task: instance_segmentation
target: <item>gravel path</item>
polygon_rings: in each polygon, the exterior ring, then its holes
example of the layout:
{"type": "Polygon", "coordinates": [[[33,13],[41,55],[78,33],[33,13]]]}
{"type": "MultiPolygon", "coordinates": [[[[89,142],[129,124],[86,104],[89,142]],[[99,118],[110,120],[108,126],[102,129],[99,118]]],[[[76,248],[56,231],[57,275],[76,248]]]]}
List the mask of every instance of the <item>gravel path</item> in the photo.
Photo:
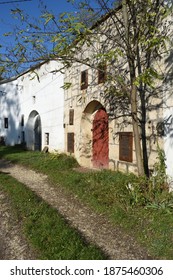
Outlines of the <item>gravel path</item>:
{"type": "MultiPolygon", "coordinates": [[[[24,184],[52,206],[68,220],[71,225],[79,230],[79,231],[88,241],[96,244],[108,255],[110,259],[115,259],[120,260],[125,259],[129,260],[138,259],[151,259],[144,248],[141,248],[133,238],[134,237],[126,235],[119,227],[112,226],[109,222],[105,216],[96,214],[90,209],[84,205],[74,196],[65,194],[60,186],[53,186],[48,183],[47,176],[34,172],[36,171],[29,170],[21,166],[12,164],[3,160],[0,160],[0,171],[7,172],[16,179],[24,184]]],[[[3,226],[1,229],[5,230],[3,226]]],[[[13,251],[11,255],[13,255],[13,251]]]]}

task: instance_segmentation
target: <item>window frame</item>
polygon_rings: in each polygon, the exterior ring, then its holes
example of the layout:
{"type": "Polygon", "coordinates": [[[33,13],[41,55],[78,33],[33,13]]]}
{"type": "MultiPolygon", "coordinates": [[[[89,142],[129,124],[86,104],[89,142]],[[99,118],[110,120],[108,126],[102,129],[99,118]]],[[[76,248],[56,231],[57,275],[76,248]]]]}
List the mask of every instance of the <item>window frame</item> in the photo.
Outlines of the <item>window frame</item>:
{"type": "Polygon", "coordinates": [[[119,160],[131,163],[133,162],[133,132],[119,132],[119,160]]]}
{"type": "Polygon", "coordinates": [[[45,134],[45,145],[48,146],[50,141],[49,137],[49,133],[47,131],[45,134]]]}
{"type": "Polygon", "coordinates": [[[9,119],[8,118],[4,118],[4,128],[7,129],[8,129],[9,125],[9,119]]]}
{"type": "Polygon", "coordinates": [[[81,90],[87,89],[88,85],[88,70],[85,70],[81,72],[81,90]]]}
{"type": "Polygon", "coordinates": [[[74,125],[74,109],[69,109],[69,125],[74,125]]]}
{"type": "Polygon", "coordinates": [[[24,127],[24,114],[22,114],[21,117],[21,127],[24,127]]]}
{"type": "Polygon", "coordinates": [[[106,63],[103,63],[103,62],[99,64],[98,69],[98,84],[104,83],[106,80],[107,72],[107,68],[106,63]]]}
{"type": "Polygon", "coordinates": [[[70,153],[74,153],[74,133],[72,132],[68,132],[67,135],[67,152],[70,153]]]}

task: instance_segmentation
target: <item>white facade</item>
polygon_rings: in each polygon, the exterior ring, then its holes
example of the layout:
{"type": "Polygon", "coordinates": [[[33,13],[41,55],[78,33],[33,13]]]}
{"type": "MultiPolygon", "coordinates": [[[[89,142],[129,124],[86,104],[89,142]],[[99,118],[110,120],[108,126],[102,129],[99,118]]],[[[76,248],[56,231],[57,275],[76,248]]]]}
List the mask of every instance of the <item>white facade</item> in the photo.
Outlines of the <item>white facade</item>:
{"type": "Polygon", "coordinates": [[[46,145],[49,149],[49,151],[53,151],[64,152],[64,130],[63,125],[64,103],[64,96],[62,87],[63,85],[63,74],[58,71],[61,67],[60,63],[56,61],[52,61],[40,65],[33,71],[28,71],[14,79],[6,81],[0,84],[0,136],[4,137],[6,145],[13,145],[25,142],[28,149],[35,150],[42,150],[46,145]]]}
{"type": "Polygon", "coordinates": [[[167,170],[167,174],[172,182],[170,182],[170,183],[173,189],[173,94],[172,89],[170,86],[169,91],[166,92],[165,97],[165,102],[163,118],[164,137],[164,148],[166,163],[167,170]]]}

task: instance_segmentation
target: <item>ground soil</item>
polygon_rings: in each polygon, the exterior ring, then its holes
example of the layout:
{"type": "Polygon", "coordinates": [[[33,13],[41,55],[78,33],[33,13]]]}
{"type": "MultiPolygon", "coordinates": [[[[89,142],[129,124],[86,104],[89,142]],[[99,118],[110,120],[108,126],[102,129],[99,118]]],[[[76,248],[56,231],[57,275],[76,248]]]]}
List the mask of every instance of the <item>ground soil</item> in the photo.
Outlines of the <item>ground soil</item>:
{"type": "MultiPolygon", "coordinates": [[[[146,249],[141,247],[132,236],[128,235],[118,226],[113,226],[104,215],[100,215],[95,213],[87,206],[80,202],[76,196],[65,193],[61,186],[54,186],[50,185],[47,176],[28,169],[22,166],[12,164],[4,160],[0,160],[0,171],[5,172],[24,184],[33,191],[50,205],[53,207],[68,221],[69,225],[77,229],[86,240],[95,244],[103,250],[108,255],[109,259],[115,259],[120,260],[124,259],[128,260],[139,259],[151,259],[146,249]]],[[[0,226],[1,230],[0,237],[0,259],[36,259],[37,257],[36,253],[31,249],[21,232],[21,226],[11,219],[10,212],[11,211],[8,199],[3,193],[0,193],[0,201],[1,205],[0,214],[0,226]]]]}

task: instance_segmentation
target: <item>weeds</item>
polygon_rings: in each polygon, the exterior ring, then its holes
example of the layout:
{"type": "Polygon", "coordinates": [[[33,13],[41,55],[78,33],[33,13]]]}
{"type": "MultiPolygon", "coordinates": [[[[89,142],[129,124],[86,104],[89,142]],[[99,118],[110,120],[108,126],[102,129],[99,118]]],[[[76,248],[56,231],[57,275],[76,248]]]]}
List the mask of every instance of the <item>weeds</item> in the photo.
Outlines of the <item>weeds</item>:
{"type": "Polygon", "coordinates": [[[130,202],[131,206],[143,206],[147,208],[151,208],[157,210],[165,211],[165,212],[169,213],[173,212],[173,194],[168,192],[168,178],[166,172],[165,155],[163,150],[158,146],[158,158],[157,156],[158,161],[156,162],[154,166],[154,170],[150,178],[142,177],[138,178],[134,181],[126,186],[129,192],[130,202]]]}

